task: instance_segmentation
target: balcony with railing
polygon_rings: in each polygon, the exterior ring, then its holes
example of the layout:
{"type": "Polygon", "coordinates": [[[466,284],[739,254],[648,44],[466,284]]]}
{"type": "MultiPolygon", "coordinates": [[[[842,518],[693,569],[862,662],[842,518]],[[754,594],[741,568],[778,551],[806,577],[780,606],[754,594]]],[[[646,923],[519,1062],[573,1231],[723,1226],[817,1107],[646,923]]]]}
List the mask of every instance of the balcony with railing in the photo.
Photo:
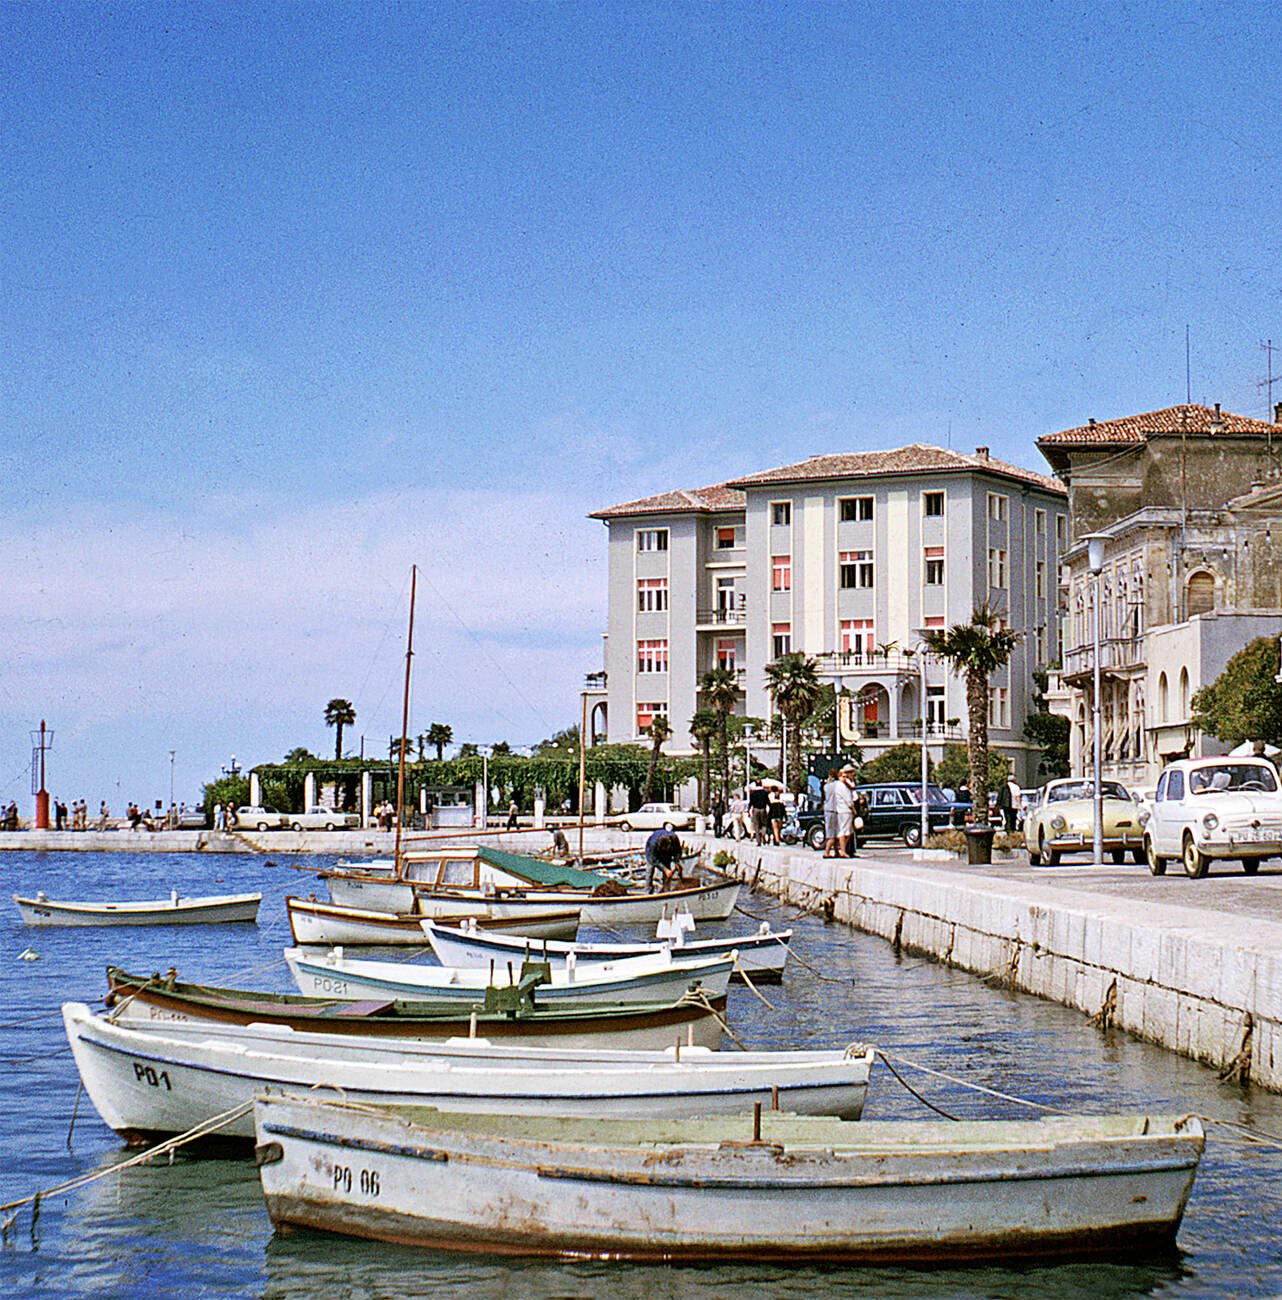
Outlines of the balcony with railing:
{"type": "Polygon", "coordinates": [[[816,654],[817,671],[820,676],[845,678],[870,677],[916,678],[920,673],[919,659],[915,655],[898,651],[836,651],[816,654]]]}
{"type": "MultiPolygon", "coordinates": [[[[1122,672],[1143,667],[1146,662],[1143,637],[1129,636],[1102,639],[1100,647],[1100,672],[1122,672]]],[[[1065,680],[1081,680],[1093,674],[1094,667],[1093,646],[1087,645],[1066,649],[1064,657],[1063,676],[1065,680]]]]}
{"type": "Polygon", "coordinates": [[[742,605],[720,606],[696,610],[696,630],[741,630],[746,622],[746,608],[742,605]]]}

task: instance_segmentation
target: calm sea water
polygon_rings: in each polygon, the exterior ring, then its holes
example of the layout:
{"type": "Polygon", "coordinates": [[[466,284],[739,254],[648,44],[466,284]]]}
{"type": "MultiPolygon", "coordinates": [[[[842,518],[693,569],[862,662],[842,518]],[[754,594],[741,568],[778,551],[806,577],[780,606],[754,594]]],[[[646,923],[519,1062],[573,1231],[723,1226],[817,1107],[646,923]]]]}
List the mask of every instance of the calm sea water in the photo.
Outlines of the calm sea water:
{"type": "MultiPolygon", "coordinates": [[[[80,1190],[46,1199],[34,1224],[30,1208],[20,1212],[0,1253],[0,1296],[368,1298],[466,1294],[471,1297],[750,1298],[863,1294],[899,1297],[1245,1296],[1282,1294],[1282,1153],[1213,1130],[1179,1239],[1180,1252],[1169,1258],[1041,1267],[928,1270],[726,1266],[686,1267],[532,1263],[449,1256],[313,1234],[273,1235],[251,1160],[186,1158],[109,1175],[80,1190]]],[[[1219,1085],[1211,1071],[1116,1032],[1100,1034],[1075,1013],[918,959],[897,957],[887,943],[803,916],[757,895],[743,905],[766,920],[795,927],[794,952],[828,975],[821,981],[794,964],[783,986],[763,990],[777,1008],[769,1011],[746,988],[732,991],[731,1025],[749,1045],[842,1045],[860,1039],[967,1079],[1060,1108],[1195,1111],[1282,1134],[1282,1096],[1219,1085]]],[[[290,987],[279,951],[288,941],[282,897],[321,889],[317,882],[280,861],[246,855],[0,854],[7,892],[44,891],[52,897],[142,897],[262,889],[259,926],[29,931],[9,904],[0,923],[0,1152],[0,1203],[118,1163],[126,1153],[83,1099],[68,1145],[78,1080],[57,1015],[61,1001],[101,999],[107,962],[146,973],[176,965],[182,978],[284,990],[290,987]],[[40,960],[18,960],[29,946],[40,960]]],[[[1026,1113],[916,1073],[909,1079],[934,1102],[959,1115],[997,1118],[1026,1113]]],[[[880,1066],[873,1074],[868,1118],[925,1118],[929,1114],[880,1066]]],[[[752,924],[743,916],[707,932],[752,924]]]]}

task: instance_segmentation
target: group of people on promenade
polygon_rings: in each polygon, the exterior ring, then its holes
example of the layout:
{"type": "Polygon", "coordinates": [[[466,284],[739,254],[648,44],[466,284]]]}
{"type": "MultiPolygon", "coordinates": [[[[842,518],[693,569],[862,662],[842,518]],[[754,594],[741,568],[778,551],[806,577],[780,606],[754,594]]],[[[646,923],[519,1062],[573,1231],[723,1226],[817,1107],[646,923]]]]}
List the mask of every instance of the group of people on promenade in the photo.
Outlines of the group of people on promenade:
{"type": "Polygon", "coordinates": [[[760,845],[782,844],[782,833],[791,799],[780,782],[769,778],[762,780],[753,780],[745,790],[736,791],[727,804],[720,794],[715,795],[711,804],[713,835],[718,838],[727,837],[738,839],[750,838],[760,845]]]}
{"type": "Polygon", "coordinates": [[[851,764],[832,768],[824,789],[823,813],[824,817],[824,857],[857,857],[858,832],[864,828],[867,811],[867,799],[855,785],[856,771],[851,764]]]}

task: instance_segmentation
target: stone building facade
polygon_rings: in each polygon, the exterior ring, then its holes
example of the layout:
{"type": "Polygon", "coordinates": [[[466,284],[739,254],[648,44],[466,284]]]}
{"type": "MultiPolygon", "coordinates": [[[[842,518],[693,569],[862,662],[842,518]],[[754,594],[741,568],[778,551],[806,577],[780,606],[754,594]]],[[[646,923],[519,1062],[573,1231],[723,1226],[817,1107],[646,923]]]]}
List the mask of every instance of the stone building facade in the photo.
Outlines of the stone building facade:
{"type": "Polygon", "coordinates": [[[968,621],[974,606],[988,601],[1025,635],[1011,664],[994,678],[990,716],[992,743],[1011,758],[1021,781],[1035,768],[1036,754],[1022,736],[1037,671],[1058,656],[1057,568],[1069,536],[1065,493],[1056,479],[992,459],[983,447],[972,455],[915,443],[899,449],[819,456],[698,490],[669,492],[596,512],[609,531],[609,600],[605,682],[597,687],[607,703],[609,738],[618,742],[642,739],[654,714],[665,713],[673,727],[672,752],[692,752],[688,724],[699,704],[698,681],[714,665],[731,668],[742,682],[741,714],[770,716],[764,667],[787,650],[816,657],[821,678],[854,694],[865,757],[921,735],[923,710],[934,756],[964,736],[964,684],[943,665],[928,659],[923,700],[919,631],[968,621]]]}
{"type": "Polygon", "coordinates": [[[1191,723],[1191,697],[1220,674],[1230,657],[1255,637],[1282,633],[1282,405],[1270,423],[1199,405],[1184,405],[1084,426],[1041,437],[1037,444],[1068,489],[1072,539],[1060,576],[1064,604],[1062,672],[1052,681],[1052,708],[1071,719],[1070,758],[1072,772],[1085,772],[1091,763],[1093,663],[1091,612],[1094,589],[1084,538],[1094,533],[1104,537],[1104,565],[1099,582],[1102,741],[1104,774],[1136,787],[1154,784],[1164,764],[1179,756],[1223,752],[1217,739],[1199,734],[1191,723]]]}

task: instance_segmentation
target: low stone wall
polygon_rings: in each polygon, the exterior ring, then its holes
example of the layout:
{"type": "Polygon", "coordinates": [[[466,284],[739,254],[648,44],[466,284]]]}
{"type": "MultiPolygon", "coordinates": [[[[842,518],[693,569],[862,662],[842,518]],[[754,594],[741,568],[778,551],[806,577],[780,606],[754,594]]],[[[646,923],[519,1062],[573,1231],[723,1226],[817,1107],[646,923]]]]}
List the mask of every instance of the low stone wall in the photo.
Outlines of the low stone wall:
{"type": "Polygon", "coordinates": [[[1001,879],[973,870],[918,861],[833,860],[800,850],[773,849],[742,843],[732,846],[737,862],[727,870],[745,881],[798,906],[884,938],[902,948],[1080,1010],[1102,1027],[1113,1025],[1216,1068],[1226,1075],[1282,1092],[1282,924],[1198,908],[1139,902],[1076,889],[1001,879]]]}

